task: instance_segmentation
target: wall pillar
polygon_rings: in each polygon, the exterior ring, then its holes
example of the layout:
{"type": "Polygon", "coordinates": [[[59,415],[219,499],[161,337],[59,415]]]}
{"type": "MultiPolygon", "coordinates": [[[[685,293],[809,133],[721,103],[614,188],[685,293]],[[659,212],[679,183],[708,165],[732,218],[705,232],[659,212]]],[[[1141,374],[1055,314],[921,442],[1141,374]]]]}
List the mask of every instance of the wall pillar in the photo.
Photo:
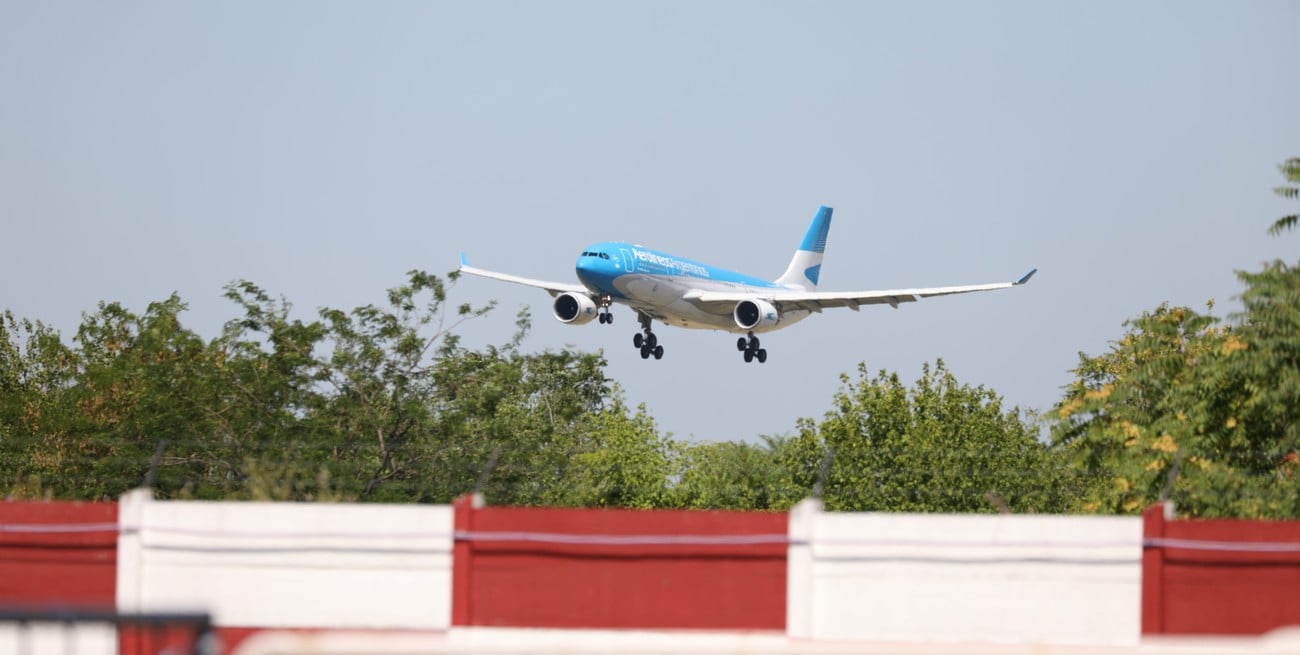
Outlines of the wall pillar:
{"type": "Polygon", "coordinates": [[[472,626],[472,593],[473,543],[467,536],[474,531],[474,511],[485,504],[482,494],[475,493],[458,497],[453,502],[454,522],[452,569],[452,604],[451,626],[472,626]]]}
{"type": "Polygon", "coordinates": [[[813,542],[817,533],[816,527],[824,506],[819,499],[810,498],[799,502],[789,513],[788,527],[786,621],[787,633],[791,638],[809,639],[814,636],[815,607],[813,542]]]}
{"type": "Polygon", "coordinates": [[[1164,538],[1166,527],[1166,505],[1158,503],[1147,508],[1143,513],[1143,541],[1141,599],[1141,632],[1143,636],[1165,633],[1164,583],[1165,547],[1158,542],[1152,542],[1164,538]]]}

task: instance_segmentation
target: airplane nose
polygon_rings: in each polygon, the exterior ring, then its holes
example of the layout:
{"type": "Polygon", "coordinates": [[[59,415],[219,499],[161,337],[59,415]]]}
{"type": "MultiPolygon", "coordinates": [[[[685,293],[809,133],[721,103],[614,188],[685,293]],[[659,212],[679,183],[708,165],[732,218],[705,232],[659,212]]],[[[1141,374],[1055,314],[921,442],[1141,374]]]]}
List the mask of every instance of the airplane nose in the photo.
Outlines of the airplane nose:
{"type": "Polygon", "coordinates": [[[592,257],[583,256],[578,258],[575,267],[576,272],[580,280],[585,280],[593,271],[592,257]]]}
{"type": "Polygon", "coordinates": [[[595,282],[599,275],[599,271],[598,260],[590,257],[581,257],[576,264],[576,272],[579,280],[585,283],[595,282]]]}
{"type": "Polygon", "coordinates": [[[576,266],[576,272],[579,279],[587,288],[598,289],[603,289],[609,277],[609,273],[604,264],[604,260],[596,257],[579,257],[576,266]]]}

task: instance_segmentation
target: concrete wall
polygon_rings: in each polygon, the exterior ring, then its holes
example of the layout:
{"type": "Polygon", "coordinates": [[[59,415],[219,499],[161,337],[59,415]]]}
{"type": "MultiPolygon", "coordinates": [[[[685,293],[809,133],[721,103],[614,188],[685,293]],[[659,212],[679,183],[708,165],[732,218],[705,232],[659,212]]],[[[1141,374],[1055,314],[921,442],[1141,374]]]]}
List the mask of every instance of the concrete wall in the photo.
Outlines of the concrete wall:
{"type": "Polygon", "coordinates": [[[1259,635],[1286,626],[1300,626],[1300,521],[1204,520],[1171,520],[1172,507],[1155,505],[1144,512],[1145,541],[1142,628],[1144,634],[1259,635]]]}
{"type": "Polygon", "coordinates": [[[0,606],[70,606],[112,609],[114,601],[118,509],[116,503],[54,502],[7,502],[0,502],[0,606]]]}
{"type": "Polygon", "coordinates": [[[671,629],[782,630],[785,624],[786,560],[786,514],[765,512],[691,511],[478,507],[468,497],[456,501],[455,607],[453,621],[456,625],[564,628],[664,628],[671,629]]]}
{"type": "MultiPolygon", "coordinates": [[[[22,502],[0,501],[0,608],[28,609],[73,608],[111,611],[114,607],[117,536],[117,503],[49,502],[22,502]]],[[[13,621],[0,623],[0,653],[28,653],[32,655],[74,652],[112,652],[116,637],[111,625],[71,625],[47,622],[22,624],[13,621]]]]}
{"type": "MultiPolygon", "coordinates": [[[[543,628],[639,628],[786,631],[793,643],[981,642],[1132,647],[1141,633],[1257,633],[1300,621],[1293,596],[1300,581],[1300,522],[1168,520],[1156,507],[1142,520],[1135,517],[920,515],[823,512],[816,501],[806,501],[789,514],[504,508],[423,506],[155,501],[139,490],[114,504],[56,503],[0,503],[0,604],[25,607],[76,606],[130,613],[208,611],[229,647],[267,628],[439,634],[452,626],[543,628]]],[[[12,622],[0,626],[0,654],[27,644],[34,653],[64,652],[65,638],[106,642],[112,632],[94,625],[72,631],[46,624],[24,633],[12,622]]]]}
{"type": "Polygon", "coordinates": [[[449,506],[153,501],[148,491],[136,490],[120,500],[121,533],[118,546],[117,609],[122,612],[208,611],[218,627],[263,628],[275,627],[318,628],[441,629],[450,626],[452,529],[453,515],[449,506]]]}
{"type": "Polygon", "coordinates": [[[1139,638],[1142,525],[1137,517],[1102,517],[1011,515],[945,515],[824,513],[818,501],[808,500],[791,512],[787,619],[789,636],[808,639],[894,641],[997,642],[1114,645],[1135,644],[1139,638]]]}

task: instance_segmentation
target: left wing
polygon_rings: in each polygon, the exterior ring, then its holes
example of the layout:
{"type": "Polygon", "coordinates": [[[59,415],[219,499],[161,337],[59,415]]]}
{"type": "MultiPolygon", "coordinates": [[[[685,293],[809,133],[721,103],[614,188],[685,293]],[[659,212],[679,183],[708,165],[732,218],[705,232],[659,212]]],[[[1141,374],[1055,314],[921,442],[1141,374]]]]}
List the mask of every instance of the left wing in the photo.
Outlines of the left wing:
{"type": "Polygon", "coordinates": [[[589,290],[580,284],[546,281],[529,278],[472,267],[468,265],[466,256],[462,252],[460,265],[458,272],[542,289],[546,291],[553,297],[563,293],[591,294],[589,290]]]}
{"type": "Polygon", "coordinates": [[[817,312],[827,308],[846,307],[855,310],[864,305],[887,304],[895,308],[901,303],[914,302],[922,298],[1002,289],[1023,285],[1037,272],[1034,268],[1014,282],[1008,282],[973,285],[893,290],[834,292],[803,291],[788,289],[757,289],[749,293],[726,291],[690,291],[683,297],[698,304],[735,303],[745,300],[759,298],[788,307],[817,312]]]}

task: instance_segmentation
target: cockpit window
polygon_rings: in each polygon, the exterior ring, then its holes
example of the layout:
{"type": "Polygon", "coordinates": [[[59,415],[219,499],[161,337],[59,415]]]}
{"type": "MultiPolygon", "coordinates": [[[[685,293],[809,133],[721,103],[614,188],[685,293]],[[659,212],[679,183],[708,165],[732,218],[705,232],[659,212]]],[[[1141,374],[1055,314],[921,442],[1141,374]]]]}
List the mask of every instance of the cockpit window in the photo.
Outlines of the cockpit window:
{"type": "Polygon", "coordinates": [[[608,260],[612,258],[606,253],[599,252],[593,251],[585,251],[581,253],[581,257],[594,257],[608,260]]]}

